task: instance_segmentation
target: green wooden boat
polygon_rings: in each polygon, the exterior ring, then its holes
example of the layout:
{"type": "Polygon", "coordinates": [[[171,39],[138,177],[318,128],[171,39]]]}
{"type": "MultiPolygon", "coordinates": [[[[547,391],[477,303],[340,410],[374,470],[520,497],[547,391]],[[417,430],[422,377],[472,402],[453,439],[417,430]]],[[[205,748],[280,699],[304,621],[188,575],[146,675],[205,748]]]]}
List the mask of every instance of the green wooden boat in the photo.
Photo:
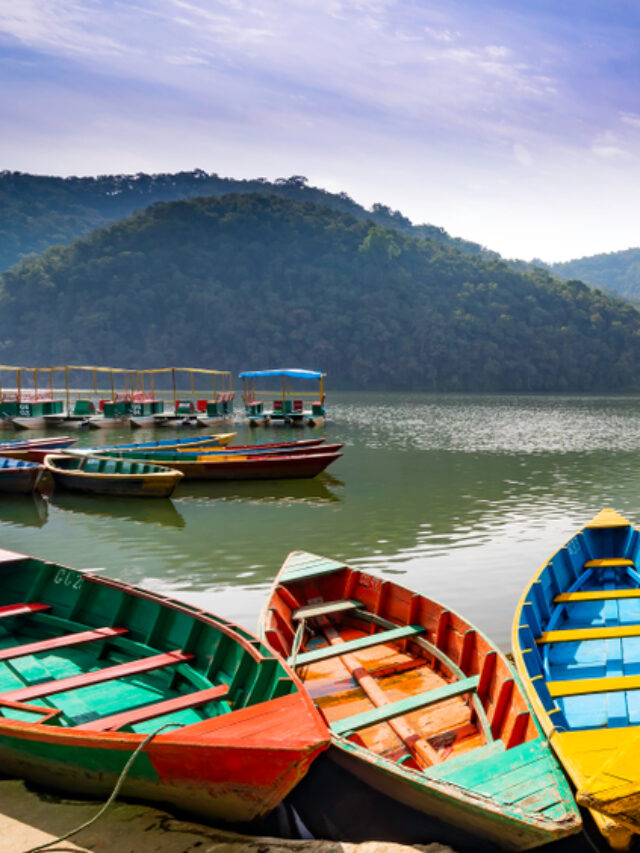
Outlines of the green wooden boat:
{"type": "Polygon", "coordinates": [[[182,476],[180,471],[147,462],[128,459],[117,459],[80,455],[52,454],[45,457],[45,468],[53,478],[56,488],[91,494],[145,497],[167,497],[171,495],[182,476]]]}
{"type": "Polygon", "coordinates": [[[314,836],[353,841],[380,840],[409,844],[444,843],[459,851],[529,850],[581,832],[581,818],[568,784],[504,654],[463,617],[427,597],[334,560],[303,552],[292,552],[276,579],[261,618],[261,634],[276,651],[286,655],[329,724],[333,743],[291,795],[295,807],[314,836]]]}
{"type": "Polygon", "coordinates": [[[122,789],[122,796],[176,809],[207,820],[244,823],[268,814],[301,779],[311,762],[328,743],[328,729],[290,667],[253,635],[221,618],[194,607],[97,574],[83,572],[14,552],[0,550],[0,767],[3,773],[67,792],[104,797],[110,794],[128,759],[134,758],[122,789]]]}

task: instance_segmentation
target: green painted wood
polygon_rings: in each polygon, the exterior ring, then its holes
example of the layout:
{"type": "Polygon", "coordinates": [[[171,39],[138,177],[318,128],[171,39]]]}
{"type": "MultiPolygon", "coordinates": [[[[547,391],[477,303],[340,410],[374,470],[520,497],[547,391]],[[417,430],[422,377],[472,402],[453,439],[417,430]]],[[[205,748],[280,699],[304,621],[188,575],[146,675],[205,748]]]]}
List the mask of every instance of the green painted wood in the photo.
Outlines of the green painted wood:
{"type": "Polygon", "coordinates": [[[421,626],[402,626],[392,630],[379,632],[353,640],[312,650],[298,655],[295,662],[296,667],[313,663],[361,650],[369,647],[408,638],[424,632],[425,628],[421,626]]]}
{"type": "Polygon", "coordinates": [[[504,752],[505,746],[503,742],[499,740],[495,740],[490,743],[464,753],[460,755],[454,756],[439,764],[424,769],[424,772],[427,776],[435,778],[447,778],[454,772],[463,768],[479,762],[482,762],[499,754],[504,752]]]}
{"type": "Polygon", "coordinates": [[[341,735],[392,719],[475,690],[478,684],[479,676],[473,676],[461,681],[457,681],[439,688],[413,696],[340,720],[331,723],[330,728],[336,734],[341,735]]]}
{"type": "Polygon", "coordinates": [[[293,620],[298,620],[305,619],[342,612],[352,611],[362,607],[361,603],[353,600],[337,600],[334,601],[308,605],[300,608],[295,611],[292,616],[293,620]]]}
{"type": "Polygon", "coordinates": [[[294,555],[289,558],[284,569],[281,574],[279,579],[288,582],[326,574],[341,570],[346,568],[344,564],[325,558],[305,552],[301,552],[294,555]]]}
{"type": "Polygon", "coordinates": [[[105,717],[77,726],[76,729],[98,731],[116,730],[124,726],[131,725],[145,721],[182,710],[194,708],[212,701],[219,700],[227,696],[229,692],[229,685],[223,684],[200,691],[140,707],[105,717]]]}
{"type": "Polygon", "coordinates": [[[44,652],[50,652],[56,649],[66,648],[92,642],[109,639],[127,633],[127,628],[116,628],[104,627],[94,630],[74,633],[62,636],[0,649],[0,661],[8,660],[44,652]]]}
{"type": "Polygon", "coordinates": [[[137,661],[130,661],[103,669],[53,681],[49,681],[1,694],[0,699],[12,701],[26,701],[97,684],[107,681],[147,672],[186,661],[193,656],[186,655],[180,651],[157,655],[137,661]]]}

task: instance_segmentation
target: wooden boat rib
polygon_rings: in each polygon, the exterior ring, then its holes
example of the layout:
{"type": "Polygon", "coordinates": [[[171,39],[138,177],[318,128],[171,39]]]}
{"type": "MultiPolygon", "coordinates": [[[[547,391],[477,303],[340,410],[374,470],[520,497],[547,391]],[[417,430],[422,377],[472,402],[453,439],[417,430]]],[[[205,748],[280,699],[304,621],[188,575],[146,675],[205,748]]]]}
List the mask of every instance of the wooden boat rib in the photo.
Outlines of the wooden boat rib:
{"type": "Polygon", "coordinates": [[[638,663],[640,656],[640,533],[628,520],[613,510],[603,510],[554,554],[533,577],[517,606],[513,629],[514,656],[524,687],[557,755],[577,789],[577,801],[590,808],[597,825],[613,850],[626,850],[640,830],[640,772],[635,745],[640,733],[640,684],[638,663]]]}
{"type": "Polygon", "coordinates": [[[57,488],[89,494],[111,495],[141,497],[169,497],[182,477],[182,472],[147,462],[128,459],[123,460],[81,455],[52,455],[45,456],[44,467],[51,475],[57,488]]]}
{"type": "Polygon", "coordinates": [[[29,494],[35,491],[44,471],[44,466],[37,463],[9,458],[0,456],[0,493],[29,494]]]}
{"type": "MultiPolygon", "coordinates": [[[[338,452],[307,454],[285,454],[233,456],[218,457],[204,454],[195,458],[183,453],[151,453],[135,453],[135,460],[151,462],[180,471],[186,479],[224,480],[311,478],[317,476],[342,455],[338,452]]],[[[116,451],[105,451],[100,457],[131,459],[130,454],[122,454],[116,451]]]]}
{"type": "Polygon", "coordinates": [[[3,772],[68,792],[103,796],[110,793],[126,761],[147,735],[170,723],[169,727],[157,733],[136,758],[124,782],[123,796],[176,808],[207,820],[248,822],[270,812],[305,773],[310,763],[328,743],[328,730],[292,671],[264,645],[243,629],[199,609],[117,581],[2,550],[0,598],[0,759],[3,772]]]}
{"type": "Polygon", "coordinates": [[[567,783],[504,656],[487,638],[459,615],[425,597],[337,562],[304,552],[292,552],[276,579],[260,622],[261,635],[276,650],[287,657],[331,727],[332,745],[292,796],[297,810],[314,835],[360,841],[372,838],[412,844],[438,841],[462,850],[526,850],[580,831],[582,822],[567,783]],[[320,807],[321,787],[335,792],[340,771],[352,779],[346,783],[348,805],[338,816],[340,796],[333,796],[327,818],[320,807]],[[361,782],[362,808],[355,810],[354,780],[361,782]],[[388,809],[395,812],[392,820],[373,822],[388,809]]]}

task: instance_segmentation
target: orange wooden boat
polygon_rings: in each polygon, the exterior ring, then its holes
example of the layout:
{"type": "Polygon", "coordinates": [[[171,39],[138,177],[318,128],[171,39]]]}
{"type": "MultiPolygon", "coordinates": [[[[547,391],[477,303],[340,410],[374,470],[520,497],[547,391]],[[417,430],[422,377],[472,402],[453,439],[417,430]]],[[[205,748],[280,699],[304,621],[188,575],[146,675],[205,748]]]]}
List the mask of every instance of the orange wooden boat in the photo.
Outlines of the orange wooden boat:
{"type": "Polygon", "coordinates": [[[261,634],[272,647],[286,657],[329,722],[333,746],[316,760],[307,776],[292,794],[292,803],[314,836],[353,841],[372,839],[412,843],[442,842],[462,851],[527,850],[581,831],[581,819],[568,785],[506,658],[481,632],[456,613],[397,584],[304,551],[290,554],[275,582],[261,618],[261,634]]]}

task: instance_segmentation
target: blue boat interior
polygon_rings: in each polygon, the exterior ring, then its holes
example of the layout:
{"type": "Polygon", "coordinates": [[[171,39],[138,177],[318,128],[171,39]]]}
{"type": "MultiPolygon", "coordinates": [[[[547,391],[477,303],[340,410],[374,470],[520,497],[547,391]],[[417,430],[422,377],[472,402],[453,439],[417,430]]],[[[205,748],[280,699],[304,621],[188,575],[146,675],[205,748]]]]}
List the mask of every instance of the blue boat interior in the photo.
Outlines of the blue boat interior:
{"type": "Polygon", "coordinates": [[[30,468],[35,467],[38,463],[28,461],[9,458],[0,456],[0,470],[22,468],[30,468]]]}
{"type": "Polygon", "coordinates": [[[640,548],[640,534],[631,524],[622,526],[584,528],[555,554],[530,586],[522,611],[518,635],[525,665],[544,707],[557,731],[623,727],[640,724],[640,575],[637,568],[640,548]]]}

